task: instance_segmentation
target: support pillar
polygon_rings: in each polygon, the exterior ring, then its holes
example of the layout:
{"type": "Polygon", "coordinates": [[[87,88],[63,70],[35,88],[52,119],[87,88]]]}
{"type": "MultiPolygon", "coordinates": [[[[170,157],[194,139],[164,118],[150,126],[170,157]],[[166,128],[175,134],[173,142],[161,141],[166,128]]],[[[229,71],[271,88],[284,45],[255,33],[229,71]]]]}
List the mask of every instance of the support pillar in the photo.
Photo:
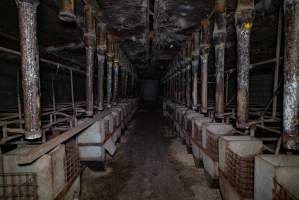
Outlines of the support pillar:
{"type": "Polygon", "coordinates": [[[98,69],[98,82],[97,86],[98,96],[98,100],[97,104],[98,110],[104,110],[104,66],[105,62],[106,42],[106,25],[103,23],[101,22],[97,24],[97,39],[98,37],[97,44],[97,49],[98,69]]]}
{"type": "Polygon", "coordinates": [[[214,43],[215,49],[215,56],[216,78],[216,110],[216,117],[221,118],[223,118],[224,112],[224,91],[225,87],[224,78],[225,55],[226,30],[226,25],[225,0],[217,0],[216,2],[215,11],[216,9],[215,16],[215,20],[213,36],[214,43]]]}
{"type": "Polygon", "coordinates": [[[125,70],[124,66],[121,66],[120,70],[121,76],[121,96],[123,100],[125,97],[125,93],[124,95],[125,86],[124,88],[125,84],[125,70]]]}
{"type": "Polygon", "coordinates": [[[180,74],[179,79],[180,93],[179,97],[180,95],[180,104],[184,104],[183,97],[183,91],[184,81],[183,70],[180,65],[180,70],[179,74],[180,72],[179,76],[180,74]]]}
{"type": "Polygon", "coordinates": [[[175,81],[175,102],[178,103],[179,102],[178,93],[179,95],[178,88],[178,71],[176,71],[175,74],[174,83],[175,81]]]}
{"type": "MultiPolygon", "coordinates": [[[[128,81],[128,74],[127,67],[124,71],[124,75],[125,73],[124,78],[124,98],[127,99],[127,87],[128,83],[127,85],[128,81]]],[[[167,82],[166,83],[167,85],[167,82]]]]}
{"type": "Polygon", "coordinates": [[[22,83],[24,104],[24,108],[25,138],[30,140],[40,138],[42,137],[41,127],[40,110],[41,112],[40,103],[40,83],[39,56],[37,34],[37,17],[36,19],[37,8],[39,4],[39,0],[16,0],[18,8],[19,24],[20,39],[21,59],[22,79],[22,83]]]}
{"type": "Polygon", "coordinates": [[[119,69],[119,61],[116,59],[115,59],[113,64],[114,74],[114,84],[113,97],[113,101],[116,105],[118,101],[118,79],[119,73],[118,75],[119,69]]]}
{"type": "Polygon", "coordinates": [[[248,127],[248,116],[249,94],[249,81],[250,59],[250,38],[253,20],[254,18],[254,0],[239,0],[238,5],[235,16],[235,23],[237,35],[237,52],[238,56],[237,73],[237,120],[236,125],[238,128],[247,129],[248,127]]]}
{"type": "MultiPolygon", "coordinates": [[[[281,61],[280,60],[281,52],[281,48],[283,25],[283,8],[280,8],[279,10],[278,23],[277,30],[276,49],[276,58],[274,75],[273,90],[273,94],[272,113],[272,119],[276,120],[277,110],[277,104],[278,100],[277,91],[279,88],[279,73],[281,61]]],[[[282,3],[281,4],[282,6],[282,3]]]]}
{"type": "Polygon", "coordinates": [[[208,62],[210,47],[210,40],[209,25],[209,21],[208,19],[204,19],[201,24],[202,28],[202,35],[200,47],[201,67],[201,112],[203,113],[207,113],[208,111],[208,62]]]}
{"type": "Polygon", "coordinates": [[[113,60],[113,39],[111,35],[110,34],[108,40],[108,44],[107,63],[107,96],[107,107],[110,108],[111,108],[112,94],[112,78],[113,60]]]}
{"type": "Polygon", "coordinates": [[[86,53],[86,68],[85,72],[86,84],[85,83],[86,89],[86,115],[90,117],[94,114],[93,108],[94,104],[93,84],[94,70],[94,65],[95,45],[96,41],[95,26],[95,21],[93,8],[89,6],[85,6],[85,29],[84,38],[86,53]]]}
{"type": "Polygon", "coordinates": [[[186,97],[187,107],[191,108],[192,107],[191,96],[191,80],[192,82],[191,75],[192,54],[191,45],[191,41],[187,41],[186,52],[186,60],[187,64],[186,69],[186,85],[187,83],[186,90],[186,97]]]}
{"type": "Polygon", "coordinates": [[[183,78],[182,81],[182,91],[183,105],[187,105],[186,91],[187,91],[186,87],[187,85],[187,81],[186,74],[187,74],[186,72],[187,70],[185,66],[183,66],[182,73],[183,78]]]}
{"type": "Polygon", "coordinates": [[[134,97],[134,87],[135,79],[133,71],[132,70],[131,77],[131,96],[134,97]]]}
{"type": "Polygon", "coordinates": [[[193,77],[192,98],[193,98],[192,103],[193,104],[192,108],[193,110],[197,110],[198,108],[198,75],[199,59],[199,33],[198,31],[193,34],[193,44],[192,61],[192,73],[193,77]]]}
{"type": "Polygon", "coordinates": [[[297,121],[298,117],[299,89],[298,81],[299,67],[299,56],[298,58],[299,50],[299,29],[298,25],[299,15],[299,0],[285,0],[285,46],[284,81],[284,89],[283,112],[283,143],[285,148],[295,150],[299,150],[299,142],[298,125],[297,121]]]}

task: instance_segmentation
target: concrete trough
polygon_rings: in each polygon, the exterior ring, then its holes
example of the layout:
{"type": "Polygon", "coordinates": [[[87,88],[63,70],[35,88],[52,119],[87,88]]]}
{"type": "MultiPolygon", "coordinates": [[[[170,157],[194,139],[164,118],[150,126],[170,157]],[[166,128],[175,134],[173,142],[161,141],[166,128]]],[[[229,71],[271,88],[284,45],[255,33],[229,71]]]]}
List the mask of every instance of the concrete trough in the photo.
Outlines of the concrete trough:
{"type": "Polygon", "coordinates": [[[235,130],[232,125],[228,124],[220,123],[205,123],[202,129],[202,153],[203,163],[207,179],[208,179],[208,183],[210,187],[218,187],[218,182],[219,174],[218,169],[219,161],[219,157],[218,142],[220,137],[223,136],[233,135],[235,134],[235,130]]]}
{"type": "MultiPolygon", "coordinates": [[[[7,153],[3,154],[3,166],[4,174],[1,174],[0,179],[0,185],[4,185],[4,187],[0,187],[0,199],[28,199],[51,200],[63,196],[67,200],[71,200],[70,196],[74,197],[76,192],[78,195],[80,191],[80,184],[77,184],[76,180],[80,179],[80,166],[77,162],[77,171],[73,170],[75,173],[71,173],[72,179],[68,179],[70,173],[67,169],[68,162],[72,159],[67,157],[65,145],[60,145],[54,149],[33,162],[33,163],[26,165],[17,165],[17,157],[30,153],[30,150],[35,146],[21,146],[7,153]]],[[[74,163],[68,163],[73,165],[74,163]]]]}
{"type": "Polygon", "coordinates": [[[118,105],[119,106],[122,108],[123,116],[124,120],[128,115],[127,108],[127,103],[123,102],[118,105]]]}
{"type": "Polygon", "coordinates": [[[121,130],[124,130],[126,128],[125,119],[125,113],[124,109],[125,111],[125,106],[121,105],[123,104],[118,104],[118,105],[113,107],[113,109],[119,110],[118,111],[120,114],[120,122],[121,130]]]}
{"type": "Polygon", "coordinates": [[[191,140],[192,136],[192,131],[193,121],[196,119],[204,117],[203,115],[197,112],[193,111],[189,111],[185,114],[184,118],[185,122],[184,121],[185,136],[186,144],[188,153],[192,153],[192,144],[191,140]]]}
{"type": "Polygon", "coordinates": [[[236,200],[253,199],[254,183],[254,160],[255,156],[262,153],[263,145],[262,141],[254,137],[248,136],[222,136],[219,140],[219,181],[220,189],[222,196],[223,200],[236,200]]]}
{"type": "Polygon", "coordinates": [[[162,106],[163,112],[163,116],[166,117],[168,116],[167,107],[168,101],[163,101],[162,106]]]}
{"type": "Polygon", "coordinates": [[[184,139],[184,116],[185,114],[188,110],[188,108],[184,107],[179,109],[178,110],[178,117],[177,121],[178,125],[178,133],[180,137],[180,139],[181,137],[183,141],[184,139]]]}
{"type": "Polygon", "coordinates": [[[196,168],[197,167],[201,167],[203,166],[202,159],[202,149],[201,151],[202,145],[202,129],[205,123],[211,123],[212,121],[212,119],[207,117],[202,117],[200,118],[196,118],[193,120],[192,127],[192,136],[191,143],[193,156],[196,168]]]}
{"type": "Polygon", "coordinates": [[[255,157],[254,187],[254,200],[280,199],[299,199],[299,155],[259,155],[255,157]]]}
{"type": "Polygon", "coordinates": [[[79,153],[81,162],[82,161],[97,161],[102,162],[106,160],[106,150],[112,155],[114,154],[116,149],[115,142],[112,137],[112,134],[114,130],[114,123],[113,114],[110,113],[102,119],[96,122],[88,128],[83,131],[78,135],[77,139],[79,147],[79,153]]]}
{"type": "Polygon", "coordinates": [[[174,126],[176,133],[179,133],[180,131],[179,117],[179,113],[181,109],[185,109],[185,107],[180,105],[177,105],[175,111],[174,122],[174,126]]]}
{"type": "Polygon", "coordinates": [[[113,135],[112,133],[113,141],[117,142],[116,141],[121,137],[121,110],[120,110],[117,108],[113,107],[112,109],[113,127],[113,135]]]}
{"type": "Polygon", "coordinates": [[[170,118],[173,123],[175,119],[176,107],[176,103],[170,103],[169,106],[169,118],[170,118]]]}

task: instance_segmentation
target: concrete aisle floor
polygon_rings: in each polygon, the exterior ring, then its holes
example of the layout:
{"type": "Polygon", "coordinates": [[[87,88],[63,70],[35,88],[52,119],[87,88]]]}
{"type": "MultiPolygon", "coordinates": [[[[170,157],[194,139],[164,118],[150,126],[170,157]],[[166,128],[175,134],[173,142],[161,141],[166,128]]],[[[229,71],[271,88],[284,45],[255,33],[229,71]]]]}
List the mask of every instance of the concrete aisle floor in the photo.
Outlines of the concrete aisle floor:
{"type": "Polygon", "coordinates": [[[214,189],[209,189],[206,182],[203,169],[195,168],[193,161],[192,155],[186,153],[186,148],[179,141],[179,139],[171,136],[170,130],[165,124],[161,112],[153,110],[140,110],[136,115],[131,123],[129,130],[129,134],[123,138],[125,141],[121,143],[117,153],[108,164],[108,169],[104,172],[96,172],[86,168],[82,174],[81,195],[81,200],[91,200],[95,199],[104,200],[142,200],[146,199],[159,200],[202,200],[210,200],[221,199],[219,191],[214,189]]]}

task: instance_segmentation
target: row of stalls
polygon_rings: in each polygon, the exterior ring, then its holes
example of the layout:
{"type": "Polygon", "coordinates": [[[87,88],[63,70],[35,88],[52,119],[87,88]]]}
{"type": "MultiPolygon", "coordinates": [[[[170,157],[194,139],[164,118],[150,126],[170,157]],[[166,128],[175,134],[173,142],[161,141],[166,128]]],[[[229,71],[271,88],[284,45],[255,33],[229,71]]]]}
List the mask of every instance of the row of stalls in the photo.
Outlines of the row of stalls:
{"type": "Polygon", "coordinates": [[[265,154],[263,141],[253,136],[245,135],[233,127],[230,123],[220,122],[216,122],[215,118],[205,115],[181,105],[165,99],[163,106],[163,110],[164,116],[170,120],[175,131],[181,140],[186,146],[187,152],[193,155],[195,166],[199,168],[204,168],[208,185],[213,188],[220,187],[222,198],[226,200],[247,199],[263,200],[278,199],[298,199],[299,195],[298,191],[299,179],[299,156],[281,154],[277,155],[269,154],[265,154]]]}
{"type": "Polygon", "coordinates": [[[40,145],[34,145],[34,143],[20,145],[16,148],[3,154],[1,164],[4,172],[0,174],[0,199],[41,199],[45,200],[62,199],[78,199],[80,191],[80,174],[82,170],[82,163],[87,162],[100,162],[105,163],[108,158],[114,155],[117,150],[117,144],[126,130],[138,106],[138,99],[134,98],[122,99],[118,104],[99,112],[95,114],[93,118],[85,118],[78,120],[77,126],[68,130],[62,134],[40,145]],[[33,159],[43,151],[50,150],[36,159],[33,159]],[[68,138],[65,142],[61,143],[56,141],[61,141],[63,137],[68,138]],[[30,159],[34,161],[28,163],[30,159]]]}

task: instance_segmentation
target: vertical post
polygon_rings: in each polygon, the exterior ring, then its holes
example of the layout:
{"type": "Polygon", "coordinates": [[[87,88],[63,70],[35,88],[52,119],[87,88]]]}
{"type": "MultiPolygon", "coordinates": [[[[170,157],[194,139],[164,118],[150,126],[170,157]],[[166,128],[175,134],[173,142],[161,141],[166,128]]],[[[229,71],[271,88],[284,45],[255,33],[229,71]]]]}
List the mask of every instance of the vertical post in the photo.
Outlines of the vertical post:
{"type": "Polygon", "coordinates": [[[54,122],[56,122],[56,102],[55,89],[54,84],[55,80],[54,75],[53,73],[51,83],[52,97],[52,101],[53,115],[54,122]]]}
{"type": "Polygon", "coordinates": [[[191,70],[192,54],[191,45],[191,41],[187,41],[186,52],[186,60],[187,64],[186,69],[186,85],[187,83],[186,91],[186,95],[187,105],[190,109],[192,107],[191,98],[191,70]]]}
{"type": "Polygon", "coordinates": [[[75,101],[74,92],[74,88],[73,83],[74,85],[73,80],[73,72],[74,71],[70,70],[70,79],[71,93],[71,98],[72,104],[73,114],[75,117],[77,113],[76,112],[75,101]]]}
{"type": "Polygon", "coordinates": [[[174,79],[175,85],[175,101],[177,104],[179,100],[178,99],[178,72],[176,68],[176,70],[174,79]]]}
{"type": "Polygon", "coordinates": [[[135,80],[134,73],[132,70],[131,75],[131,96],[134,97],[134,84],[135,80]]]}
{"type": "Polygon", "coordinates": [[[237,35],[237,52],[238,56],[237,73],[237,116],[236,127],[246,129],[248,128],[247,122],[248,124],[248,116],[249,94],[249,80],[250,58],[250,38],[252,26],[254,15],[254,0],[238,0],[238,5],[235,16],[235,23],[237,35]]]}
{"type": "Polygon", "coordinates": [[[98,110],[104,110],[104,65],[105,61],[106,43],[106,24],[99,22],[97,25],[97,49],[98,69],[98,82],[97,86],[98,100],[97,104],[98,110]]]}
{"type": "Polygon", "coordinates": [[[183,70],[181,64],[180,66],[180,61],[178,62],[179,68],[179,100],[180,104],[183,104],[183,80],[184,82],[183,77],[183,70]]]}
{"type": "Polygon", "coordinates": [[[127,99],[127,93],[128,79],[128,70],[129,69],[125,68],[124,73],[125,73],[124,88],[124,98],[127,99]]]}
{"type": "Polygon", "coordinates": [[[121,98],[124,99],[124,83],[125,77],[124,70],[124,66],[122,65],[120,69],[121,83],[121,89],[120,94],[121,92],[121,98]]]}
{"type": "Polygon", "coordinates": [[[216,117],[223,118],[224,110],[224,75],[225,55],[225,51],[226,29],[226,25],[225,0],[217,0],[216,2],[215,11],[216,9],[215,16],[215,20],[213,36],[215,49],[215,57],[216,77],[216,117]]]}
{"type": "Polygon", "coordinates": [[[225,103],[227,106],[229,99],[229,73],[224,74],[226,75],[225,78],[225,103]]]}
{"type": "Polygon", "coordinates": [[[176,98],[175,85],[175,73],[173,70],[172,79],[172,93],[173,97],[172,98],[175,103],[176,98]]]}
{"type": "Polygon", "coordinates": [[[186,87],[187,83],[186,76],[186,68],[185,66],[181,66],[183,67],[182,72],[183,79],[182,80],[182,87],[183,85],[182,90],[183,104],[185,105],[187,104],[186,95],[186,90],[187,92],[186,87]]]}
{"type": "Polygon", "coordinates": [[[86,73],[85,71],[86,79],[86,115],[89,116],[93,116],[93,105],[94,101],[93,92],[93,80],[94,64],[95,44],[96,40],[95,27],[95,21],[93,8],[89,6],[85,6],[85,29],[84,38],[86,53],[86,73]]]}
{"type": "Polygon", "coordinates": [[[299,149],[299,142],[298,125],[297,121],[298,117],[298,102],[299,94],[298,81],[299,63],[299,59],[298,55],[299,51],[299,29],[298,25],[299,15],[299,4],[298,0],[285,0],[285,46],[284,81],[284,89],[283,112],[283,143],[285,148],[294,150],[299,149]]]}
{"type": "Polygon", "coordinates": [[[201,26],[202,28],[200,49],[201,65],[201,112],[203,113],[207,113],[208,111],[208,62],[210,47],[210,40],[209,25],[209,21],[210,20],[206,19],[202,21],[201,26]]]}
{"type": "Polygon", "coordinates": [[[17,71],[17,83],[16,81],[17,87],[17,106],[18,114],[19,124],[19,128],[21,129],[23,128],[22,119],[22,108],[21,104],[20,89],[20,74],[18,69],[17,71]]]}
{"type": "Polygon", "coordinates": [[[276,95],[278,88],[279,70],[280,62],[281,47],[282,31],[282,27],[283,11],[280,7],[278,19],[277,33],[276,52],[276,59],[274,76],[273,95],[272,114],[272,118],[274,119],[276,118],[277,110],[277,93],[276,95]]]}
{"type": "Polygon", "coordinates": [[[16,1],[18,7],[19,25],[20,38],[21,60],[22,77],[23,95],[24,103],[25,139],[34,139],[42,137],[41,128],[40,109],[40,84],[39,61],[38,43],[37,36],[37,21],[36,17],[37,9],[39,2],[38,0],[16,0],[16,1]]]}
{"type": "Polygon", "coordinates": [[[113,40],[112,35],[109,35],[108,42],[108,46],[107,59],[108,63],[107,76],[107,107],[110,108],[111,108],[112,92],[112,77],[113,59],[113,40]]]}
{"type": "Polygon", "coordinates": [[[197,110],[198,108],[198,75],[199,59],[199,31],[196,31],[193,35],[193,45],[192,60],[193,84],[193,89],[192,93],[193,101],[193,110],[197,110]]]}
{"type": "MultiPolygon", "coordinates": [[[[118,83],[119,73],[118,75],[119,69],[119,60],[118,55],[117,53],[114,59],[113,65],[114,73],[114,84],[113,97],[113,101],[116,105],[118,101],[118,83]]],[[[118,52],[118,49],[116,49],[116,52],[118,52]]]]}

